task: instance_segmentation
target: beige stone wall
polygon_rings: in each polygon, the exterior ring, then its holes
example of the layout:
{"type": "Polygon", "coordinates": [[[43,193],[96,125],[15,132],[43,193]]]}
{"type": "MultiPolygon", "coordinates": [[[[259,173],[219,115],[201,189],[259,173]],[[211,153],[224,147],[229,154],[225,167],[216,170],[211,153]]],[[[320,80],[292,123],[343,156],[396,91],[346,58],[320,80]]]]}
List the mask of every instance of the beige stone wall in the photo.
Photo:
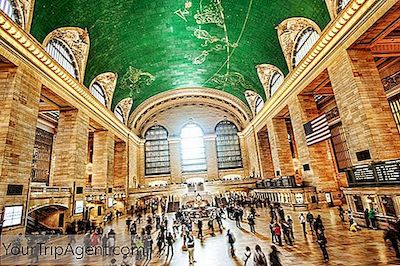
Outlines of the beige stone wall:
{"type": "Polygon", "coordinates": [[[168,138],[170,153],[170,168],[171,172],[170,179],[171,183],[181,183],[182,181],[182,169],[181,165],[180,148],[180,139],[178,138],[168,138]]]}
{"type": "Polygon", "coordinates": [[[274,167],[272,157],[271,150],[271,146],[269,140],[269,132],[266,130],[261,130],[263,131],[257,133],[258,149],[261,166],[261,171],[262,169],[261,175],[263,179],[266,179],[275,177],[274,167]]]}
{"type": "Polygon", "coordinates": [[[286,122],[284,118],[275,118],[267,121],[268,133],[269,141],[271,150],[272,160],[275,172],[280,170],[281,176],[290,176],[294,175],[294,171],[291,151],[288,139],[288,131],[286,126],[286,122]]]}
{"type": "Polygon", "coordinates": [[[336,175],[335,168],[331,159],[331,155],[329,151],[329,144],[328,140],[324,141],[308,146],[306,142],[306,138],[303,126],[306,122],[310,121],[318,116],[319,114],[315,101],[312,95],[301,95],[297,96],[293,96],[288,105],[297,147],[299,163],[303,166],[307,164],[311,167],[309,171],[302,171],[302,176],[305,183],[307,185],[315,186],[319,195],[319,200],[322,202],[326,201],[323,192],[334,192],[335,199],[338,189],[336,179],[336,175]]]}
{"type": "Polygon", "coordinates": [[[115,143],[114,156],[114,179],[113,186],[116,187],[122,188],[126,188],[127,184],[128,172],[128,165],[127,158],[128,160],[127,146],[125,142],[117,142],[115,143]]]}
{"type": "Polygon", "coordinates": [[[216,144],[216,135],[214,134],[210,134],[204,137],[204,139],[205,151],[207,163],[207,179],[210,180],[215,180],[219,179],[218,172],[218,162],[216,144]]]}
{"type": "Polygon", "coordinates": [[[138,175],[139,177],[139,166],[138,168],[139,160],[139,146],[135,143],[133,141],[129,140],[128,144],[129,146],[128,157],[129,167],[128,188],[135,188],[138,186],[139,182],[138,175]]]}
{"type": "Polygon", "coordinates": [[[94,131],[93,150],[93,172],[92,183],[93,187],[100,187],[104,188],[113,186],[114,172],[114,148],[115,144],[114,140],[114,136],[111,132],[107,131],[94,131]]]}
{"type": "Polygon", "coordinates": [[[261,175],[260,168],[258,154],[258,150],[254,133],[254,131],[253,130],[243,137],[244,141],[244,143],[243,148],[248,152],[244,152],[249,156],[247,156],[248,160],[247,168],[250,176],[254,171],[256,175],[261,175]]]}
{"type": "Polygon", "coordinates": [[[328,70],[342,122],[350,152],[350,154],[353,165],[363,164],[369,161],[358,161],[356,155],[357,152],[369,150],[372,160],[376,161],[394,159],[400,158],[400,139],[383,87],[379,73],[372,55],[369,51],[363,50],[350,50],[337,61],[333,61],[328,70]]]}
{"type": "MultiPolygon", "coordinates": [[[[0,189],[0,208],[11,205],[25,205],[31,171],[37,117],[38,113],[41,84],[31,71],[23,67],[4,67],[0,67],[0,189]],[[23,193],[19,196],[6,196],[7,184],[14,184],[23,185],[23,193]]],[[[11,229],[23,230],[22,225],[11,229]]],[[[23,225],[26,218],[24,214],[22,220],[23,225]]],[[[3,233],[7,233],[7,229],[3,228],[3,233]]],[[[26,205],[22,211],[26,212],[26,205]]]]}
{"type": "Polygon", "coordinates": [[[52,175],[50,178],[50,184],[54,186],[60,186],[73,187],[74,182],[76,182],[76,186],[84,186],[87,161],[88,143],[88,135],[89,117],[80,110],[72,110],[60,111],[60,118],[58,123],[57,134],[55,138],[53,149],[53,168],[52,175]]]}

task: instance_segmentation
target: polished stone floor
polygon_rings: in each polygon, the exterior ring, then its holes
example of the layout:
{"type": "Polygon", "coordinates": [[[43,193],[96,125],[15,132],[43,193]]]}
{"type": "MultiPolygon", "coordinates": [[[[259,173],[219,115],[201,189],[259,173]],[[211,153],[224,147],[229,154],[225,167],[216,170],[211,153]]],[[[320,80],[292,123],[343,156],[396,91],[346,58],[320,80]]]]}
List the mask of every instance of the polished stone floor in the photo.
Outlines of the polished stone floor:
{"type": "MultiPolygon", "coordinates": [[[[295,223],[295,239],[294,246],[285,245],[279,248],[282,265],[393,265],[400,265],[400,261],[395,258],[393,250],[383,240],[383,231],[377,230],[364,229],[355,233],[348,231],[348,223],[341,224],[336,209],[326,209],[322,210],[314,210],[313,215],[321,214],[326,230],[330,260],[327,264],[323,262],[321,252],[314,236],[309,233],[305,238],[301,231],[301,227],[298,221],[299,212],[285,211],[292,216],[295,223]]],[[[247,223],[242,223],[243,229],[236,228],[234,222],[228,219],[224,220],[224,226],[233,230],[236,238],[235,246],[237,257],[233,259],[228,252],[226,230],[221,234],[218,230],[215,237],[208,235],[201,241],[196,239],[194,255],[196,261],[195,265],[216,266],[243,265],[242,259],[245,246],[253,248],[258,243],[266,254],[270,252],[271,240],[268,225],[269,219],[266,208],[256,210],[260,215],[256,220],[256,234],[251,234],[247,223]]],[[[166,259],[165,255],[158,256],[158,251],[154,250],[153,259],[149,262],[136,262],[133,258],[129,258],[130,265],[189,265],[187,251],[181,251],[182,241],[179,236],[174,244],[175,253],[172,259],[166,259]]],[[[111,257],[92,256],[81,259],[64,258],[54,261],[51,256],[41,256],[39,265],[110,265],[111,257]]],[[[117,245],[129,245],[129,236],[125,224],[125,218],[121,218],[106,227],[106,232],[111,227],[116,231],[117,245]]],[[[15,261],[11,258],[3,258],[2,265],[16,265],[15,261]]],[[[121,257],[116,257],[117,265],[121,265],[121,257]]],[[[32,264],[32,261],[26,260],[23,264],[32,264]]],[[[251,258],[247,265],[254,265],[251,258]]],[[[155,240],[156,232],[153,239],[155,240]]]]}

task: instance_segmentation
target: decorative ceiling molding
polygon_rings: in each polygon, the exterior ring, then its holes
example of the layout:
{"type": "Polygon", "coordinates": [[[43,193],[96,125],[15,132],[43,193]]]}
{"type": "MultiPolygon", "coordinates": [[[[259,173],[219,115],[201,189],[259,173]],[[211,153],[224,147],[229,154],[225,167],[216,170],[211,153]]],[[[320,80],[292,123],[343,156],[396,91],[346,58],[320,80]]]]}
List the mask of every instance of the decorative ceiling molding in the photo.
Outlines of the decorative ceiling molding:
{"type": "Polygon", "coordinates": [[[219,90],[199,87],[201,88],[186,88],[169,91],[156,95],[148,99],[138,106],[130,116],[128,124],[138,135],[140,129],[152,115],[166,108],[182,103],[208,103],[222,108],[236,116],[242,128],[244,128],[250,121],[252,117],[252,114],[248,107],[240,100],[228,93],[219,90]]]}
{"type": "Polygon", "coordinates": [[[280,73],[282,76],[283,78],[284,76],[281,70],[275,66],[270,64],[261,64],[256,66],[258,76],[261,83],[264,89],[267,100],[268,99],[271,97],[270,92],[270,83],[272,75],[276,72],[280,73]]]}
{"type": "Polygon", "coordinates": [[[74,57],[77,64],[78,72],[78,80],[83,81],[85,73],[85,70],[89,52],[90,42],[89,35],[86,29],[85,30],[77,27],[62,27],[64,28],[59,28],[49,33],[46,37],[43,42],[43,46],[46,47],[49,41],[55,38],[63,41],[68,47],[71,51],[74,57]]]}
{"type": "Polygon", "coordinates": [[[256,100],[258,97],[262,97],[259,94],[251,90],[246,90],[245,92],[245,96],[248,103],[251,108],[251,111],[254,117],[256,114],[256,100]]]}
{"type": "Polygon", "coordinates": [[[34,8],[35,0],[18,0],[16,2],[17,4],[17,8],[19,8],[19,12],[22,12],[23,16],[22,21],[21,20],[24,30],[29,32],[30,30],[33,16],[33,12],[34,8]]]}
{"type": "Polygon", "coordinates": [[[110,109],[111,109],[111,107],[113,96],[116,86],[118,77],[116,73],[110,72],[106,72],[97,76],[90,84],[89,89],[95,82],[97,83],[103,88],[106,96],[106,107],[110,109]]]}
{"type": "Polygon", "coordinates": [[[132,98],[126,98],[122,100],[117,104],[116,109],[119,106],[122,110],[124,120],[125,124],[127,124],[129,116],[129,114],[133,104],[133,102],[132,98]]]}
{"type": "Polygon", "coordinates": [[[300,33],[306,28],[311,27],[319,33],[317,34],[321,34],[321,29],[316,23],[309,19],[301,17],[294,17],[285,20],[278,25],[276,29],[277,29],[278,38],[287,64],[290,71],[293,70],[292,60],[294,47],[297,39],[300,33]]]}

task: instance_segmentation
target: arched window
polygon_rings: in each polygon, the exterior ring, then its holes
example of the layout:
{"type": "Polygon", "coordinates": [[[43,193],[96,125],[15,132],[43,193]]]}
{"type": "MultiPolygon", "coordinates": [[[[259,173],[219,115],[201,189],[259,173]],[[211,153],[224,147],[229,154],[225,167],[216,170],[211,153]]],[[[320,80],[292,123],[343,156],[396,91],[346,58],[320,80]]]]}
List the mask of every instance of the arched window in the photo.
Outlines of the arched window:
{"type": "Polygon", "coordinates": [[[347,5],[351,0],[338,0],[337,13],[340,13],[347,5]]]}
{"type": "Polygon", "coordinates": [[[201,128],[197,125],[193,123],[189,123],[184,127],[182,128],[181,135],[181,151],[182,167],[182,171],[185,172],[206,171],[207,169],[205,149],[203,137],[203,132],[201,128]]]}
{"type": "Polygon", "coordinates": [[[96,82],[95,83],[94,82],[90,88],[90,91],[95,98],[97,98],[105,107],[106,105],[106,97],[103,89],[101,85],[96,82]]]}
{"type": "Polygon", "coordinates": [[[264,102],[262,98],[260,97],[262,96],[257,96],[255,103],[255,114],[258,114],[262,109],[264,105],[264,102]]]}
{"type": "Polygon", "coordinates": [[[46,47],[46,50],[52,58],[56,60],[61,66],[75,78],[79,77],[78,76],[76,65],[75,61],[73,56],[67,47],[64,43],[57,39],[53,39],[48,42],[48,43],[46,47]]]}
{"type": "Polygon", "coordinates": [[[18,15],[18,10],[14,1],[15,0],[0,0],[0,9],[6,14],[15,22],[18,24],[20,24],[19,16],[18,15]]]}
{"type": "Polygon", "coordinates": [[[218,168],[221,169],[242,168],[242,160],[240,147],[238,135],[237,136],[238,130],[236,125],[229,121],[223,121],[218,123],[216,127],[216,136],[217,136],[216,140],[217,148],[218,168]]]}
{"type": "Polygon", "coordinates": [[[284,78],[283,75],[278,72],[274,72],[274,73],[271,78],[270,85],[270,96],[272,96],[277,90],[283,82],[284,78]]]}
{"type": "Polygon", "coordinates": [[[123,123],[124,123],[124,119],[123,112],[122,108],[118,105],[115,109],[114,112],[115,116],[123,123]]]}
{"type": "Polygon", "coordinates": [[[297,41],[295,45],[293,56],[293,68],[296,67],[309,51],[319,38],[319,34],[311,27],[308,27],[301,32],[297,41]]]}
{"type": "Polygon", "coordinates": [[[168,133],[164,127],[156,125],[148,129],[145,135],[145,174],[147,175],[170,174],[170,158],[169,154],[168,133]]]}

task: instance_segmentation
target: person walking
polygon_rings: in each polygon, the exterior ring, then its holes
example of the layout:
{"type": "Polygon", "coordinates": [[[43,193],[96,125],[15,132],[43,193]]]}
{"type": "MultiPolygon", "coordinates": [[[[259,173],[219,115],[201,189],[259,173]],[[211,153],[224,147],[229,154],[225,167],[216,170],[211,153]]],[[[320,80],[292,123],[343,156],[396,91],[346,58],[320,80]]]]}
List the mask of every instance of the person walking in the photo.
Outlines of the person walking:
{"type": "Polygon", "coordinates": [[[274,222],[271,221],[270,225],[269,226],[271,233],[271,237],[272,243],[274,243],[278,241],[278,239],[275,234],[274,228],[275,226],[274,222]]]}
{"type": "Polygon", "coordinates": [[[294,240],[294,233],[293,226],[293,222],[292,218],[288,215],[287,217],[287,221],[286,221],[289,227],[289,231],[291,239],[294,240]]]}
{"type": "Polygon", "coordinates": [[[301,213],[299,217],[300,222],[302,226],[304,236],[307,234],[306,229],[306,218],[305,218],[303,213],[301,213]]]}
{"type": "Polygon", "coordinates": [[[189,265],[193,265],[195,261],[194,258],[194,248],[195,244],[193,234],[194,233],[190,232],[187,237],[186,243],[187,247],[189,261],[189,265]]]}
{"type": "Polygon", "coordinates": [[[239,228],[241,228],[240,219],[240,215],[239,210],[235,210],[237,211],[234,211],[234,217],[236,222],[236,226],[239,228]]]}
{"type": "Polygon", "coordinates": [[[281,238],[282,233],[281,226],[276,222],[274,226],[274,232],[276,237],[278,241],[279,246],[282,246],[282,236],[281,238]]]}
{"type": "Polygon", "coordinates": [[[342,223],[345,221],[344,218],[344,211],[341,205],[338,207],[339,215],[340,218],[342,223]]]}
{"type": "Polygon", "coordinates": [[[143,237],[144,249],[144,253],[146,257],[146,260],[150,261],[152,257],[152,249],[153,241],[151,235],[146,232],[145,236],[143,237]]]}
{"type": "Polygon", "coordinates": [[[280,253],[277,249],[275,245],[272,245],[271,248],[272,250],[270,254],[269,255],[270,266],[282,266],[281,261],[280,263],[279,253],[280,253]]]}
{"type": "Polygon", "coordinates": [[[367,207],[364,211],[364,218],[367,229],[368,228],[370,227],[369,212],[368,208],[367,207]]]}
{"type": "Polygon", "coordinates": [[[131,217],[129,217],[126,219],[126,224],[128,232],[129,231],[131,224],[132,220],[131,217]]]}
{"type": "Polygon", "coordinates": [[[377,229],[376,224],[376,217],[375,217],[376,215],[375,210],[372,208],[371,208],[368,215],[369,219],[370,220],[372,229],[376,230],[377,229]]]}
{"type": "Polygon", "coordinates": [[[253,233],[256,233],[255,228],[255,221],[254,214],[252,213],[250,213],[247,219],[248,219],[248,223],[250,227],[250,231],[253,233]]]}
{"type": "Polygon", "coordinates": [[[231,229],[228,229],[227,234],[228,242],[230,249],[230,253],[232,257],[235,257],[235,253],[234,244],[236,240],[233,234],[230,230],[231,229]]]}
{"type": "Polygon", "coordinates": [[[309,210],[306,216],[306,219],[309,224],[311,232],[313,233],[314,232],[313,229],[314,216],[313,215],[309,210]]]}
{"type": "Polygon", "coordinates": [[[244,266],[246,266],[249,259],[251,255],[251,251],[250,247],[246,246],[243,259],[244,262],[244,266]]]}
{"type": "Polygon", "coordinates": [[[203,228],[203,223],[201,219],[199,219],[197,223],[198,231],[198,238],[201,239],[203,238],[203,231],[202,226],[203,228]]]}
{"type": "Polygon", "coordinates": [[[327,242],[327,240],[322,231],[322,230],[319,229],[316,231],[317,235],[317,242],[319,245],[323,255],[324,262],[330,261],[329,260],[329,256],[326,248],[327,242]]]}
{"type": "Polygon", "coordinates": [[[254,266],[266,266],[268,265],[267,260],[265,255],[262,251],[260,246],[256,244],[255,249],[253,261],[254,261],[254,266]]]}
{"type": "Polygon", "coordinates": [[[174,254],[173,245],[174,240],[173,236],[171,232],[168,232],[166,238],[167,247],[167,251],[166,258],[170,257],[169,256],[170,251],[171,249],[171,260],[174,254]]]}

